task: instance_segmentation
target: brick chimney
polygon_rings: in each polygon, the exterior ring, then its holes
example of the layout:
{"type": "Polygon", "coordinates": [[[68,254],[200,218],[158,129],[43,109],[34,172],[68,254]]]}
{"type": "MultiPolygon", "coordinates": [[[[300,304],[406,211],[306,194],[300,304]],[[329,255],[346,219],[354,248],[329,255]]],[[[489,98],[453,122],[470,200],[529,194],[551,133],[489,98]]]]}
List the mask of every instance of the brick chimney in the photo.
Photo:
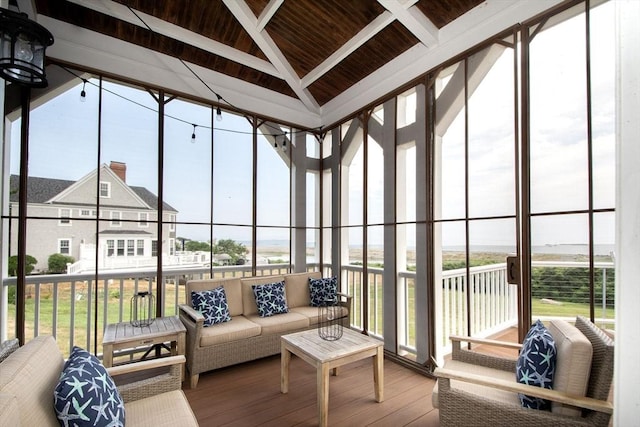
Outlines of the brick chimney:
{"type": "Polygon", "coordinates": [[[110,168],[122,181],[126,183],[126,163],[114,161],[110,161],[110,168]]]}

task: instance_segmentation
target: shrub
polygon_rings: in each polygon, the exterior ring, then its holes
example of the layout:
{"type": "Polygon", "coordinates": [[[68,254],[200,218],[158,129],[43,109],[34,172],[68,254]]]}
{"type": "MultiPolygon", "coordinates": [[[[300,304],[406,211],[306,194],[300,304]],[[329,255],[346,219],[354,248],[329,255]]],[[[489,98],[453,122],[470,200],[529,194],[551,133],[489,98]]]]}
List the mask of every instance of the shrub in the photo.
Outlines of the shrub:
{"type": "MultiPolygon", "coordinates": [[[[17,276],[17,255],[9,257],[8,268],[8,272],[9,276],[17,276]]],[[[26,274],[29,275],[33,271],[35,266],[37,263],[37,259],[30,255],[26,255],[26,274]]]]}
{"type": "Polygon", "coordinates": [[[70,256],[56,253],[49,256],[48,261],[48,272],[56,274],[66,273],[67,263],[74,263],[75,259],[70,256]]]}

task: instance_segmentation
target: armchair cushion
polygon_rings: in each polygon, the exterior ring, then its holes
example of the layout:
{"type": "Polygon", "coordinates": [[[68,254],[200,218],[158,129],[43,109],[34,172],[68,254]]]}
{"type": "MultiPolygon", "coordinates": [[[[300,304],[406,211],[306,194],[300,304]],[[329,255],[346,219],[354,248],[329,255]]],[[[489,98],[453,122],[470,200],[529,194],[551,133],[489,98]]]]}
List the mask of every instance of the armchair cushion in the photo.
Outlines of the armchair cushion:
{"type": "MultiPolygon", "coordinates": [[[[449,386],[453,389],[478,395],[484,398],[493,400],[502,404],[520,407],[520,402],[516,393],[511,392],[463,381],[451,380],[449,386]]],[[[486,376],[493,379],[497,379],[513,381],[513,371],[506,371],[499,369],[467,363],[452,359],[446,362],[446,368],[457,371],[486,376]]],[[[439,387],[437,382],[432,393],[432,403],[435,408],[439,408],[439,387]]]]}
{"type": "MultiPolygon", "coordinates": [[[[532,327],[525,338],[516,365],[516,378],[519,383],[551,389],[553,384],[556,362],[556,349],[553,337],[539,319],[532,327]]],[[[551,403],[547,400],[530,396],[519,394],[520,400],[523,407],[538,409],[550,409],[551,403]]]]}
{"type": "MultiPolygon", "coordinates": [[[[575,396],[585,396],[588,388],[593,351],[591,343],[576,327],[563,320],[550,321],[549,330],[555,341],[557,352],[557,358],[553,389],[575,396]]],[[[572,416],[581,416],[581,409],[562,404],[554,401],[552,407],[552,412],[572,416]]]]}
{"type": "Polygon", "coordinates": [[[205,327],[230,321],[231,319],[224,286],[220,286],[214,289],[191,293],[192,302],[192,306],[203,314],[205,327]]]}
{"type": "Polygon", "coordinates": [[[124,425],[125,417],[125,406],[113,380],[104,367],[96,357],[85,350],[78,347],[74,347],[70,356],[65,364],[59,381],[54,391],[54,405],[58,420],[64,425],[73,424],[80,427],[85,426],[105,426],[124,425]]]}

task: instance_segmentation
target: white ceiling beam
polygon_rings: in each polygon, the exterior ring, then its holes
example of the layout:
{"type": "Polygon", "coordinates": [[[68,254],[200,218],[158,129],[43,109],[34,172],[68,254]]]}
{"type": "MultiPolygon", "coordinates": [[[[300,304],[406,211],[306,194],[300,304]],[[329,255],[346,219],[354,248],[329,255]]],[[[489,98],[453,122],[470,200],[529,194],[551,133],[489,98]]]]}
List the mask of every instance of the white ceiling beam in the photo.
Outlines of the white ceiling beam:
{"type": "Polygon", "coordinates": [[[139,11],[134,12],[144,21],[144,23],[137,17],[124,5],[108,0],[70,0],[71,2],[143,28],[147,28],[144,24],[148,25],[153,32],[178,40],[208,52],[225,58],[264,73],[280,78],[282,77],[276,68],[269,62],[188,30],[139,11]]]}
{"type": "Polygon", "coordinates": [[[292,66],[289,63],[276,44],[265,30],[259,31],[257,25],[257,19],[243,0],[223,0],[224,3],[231,12],[270,61],[281,74],[284,79],[302,102],[310,111],[318,113],[320,109],[318,104],[308,91],[301,86],[300,80],[292,66]]]}
{"type": "MultiPolygon", "coordinates": [[[[82,28],[38,14],[38,21],[54,35],[55,43],[47,49],[47,56],[55,60],[73,64],[81,64],[91,69],[101,70],[108,74],[120,76],[126,80],[163,88],[170,92],[187,94],[214,103],[218,101],[216,96],[209,91],[176,58],[163,54],[82,28]]],[[[320,126],[320,118],[317,112],[310,112],[297,98],[285,95],[254,84],[249,84],[236,78],[195,65],[189,64],[202,80],[212,87],[236,107],[242,110],[285,120],[303,127],[315,128],[320,126]]]]}
{"type": "Polygon", "coordinates": [[[441,29],[439,33],[439,44],[434,48],[428,48],[422,44],[418,44],[368,76],[327,103],[322,106],[322,121],[324,125],[336,122],[378,99],[383,95],[393,91],[400,86],[472,47],[516,23],[523,22],[561,3],[564,0],[541,0],[533,2],[528,0],[515,0],[507,2],[503,0],[487,0],[441,29]]]}
{"type": "Polygon", "coordinates": [[[307,87],[320,78],[328,72],[349,55],[355,51],[379,32],[394,21],[394,16],[389,12],[385,11],[376,18],[353,37],[331,55],[302,78],[301,83],[302,87],[307,87]]]}
{"type": "Polygon", "coordinates": [[[438,36],[439,30],[431,21],[414,6],[412,2],[403,4],[395,0],[377,0],[380,4],[393,14],[395,18],[411,32],[415,36],[419,39],[421,43],[430,48],[438,44],[438,36]]]}
{"type": "Polygon", "coordinates": [[[271,0],[264,9],[258,18],[258,22],[257,27],[258,31],[262,31],[266,26],[272,17],[277,11],[280,7],[283,4],[284,0],[271,0]]]}

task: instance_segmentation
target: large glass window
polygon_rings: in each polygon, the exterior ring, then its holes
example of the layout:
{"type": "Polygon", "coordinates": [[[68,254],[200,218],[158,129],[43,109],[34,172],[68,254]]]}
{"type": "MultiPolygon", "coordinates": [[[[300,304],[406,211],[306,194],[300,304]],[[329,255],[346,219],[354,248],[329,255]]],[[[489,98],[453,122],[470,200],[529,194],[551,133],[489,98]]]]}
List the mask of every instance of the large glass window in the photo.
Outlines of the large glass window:
{"type": "Polygon", "coordinates": [[[434,210],[435,226],[435,266],[439,266],[434,283],[439,327],[436,333],[436,348],[440,351],[448,346],[450,334],[467,334],[485,336],[517,323],[517,291],[506,282],[505,257],[517,253],[516,218],[518,178],[516,164],[516,119],[514,58],[513,36],[500,43],[492,44],[440,72],[436,81],[435,166],[434,210]]]}
{"type": "Polygon", "coordinates": [[[531,288],[532,319],[562,316],[570,318],[579,314],[590,317],[597,307],[597,319],[610,328],[614,313],[612,294],[613,262],[613,228],[615,152],[614,138],[613,17],[613,4],[606,3],[591,10],[588,21],[583,3],[553,19],[528,29],[533,36],[529,46],[531,112],[530,143],[531,199],[531,288]]]}

